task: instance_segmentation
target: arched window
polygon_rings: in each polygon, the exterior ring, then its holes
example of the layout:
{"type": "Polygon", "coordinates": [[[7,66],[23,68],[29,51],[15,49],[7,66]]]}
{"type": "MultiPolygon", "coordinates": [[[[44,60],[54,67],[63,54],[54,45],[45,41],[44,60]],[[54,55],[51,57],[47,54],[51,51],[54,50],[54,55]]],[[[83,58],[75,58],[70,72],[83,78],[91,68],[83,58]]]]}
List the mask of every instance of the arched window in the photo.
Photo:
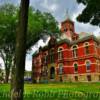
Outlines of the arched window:
{"type": "Polygon", "coordinates": [[[61,64],[63,63],[59,64],[59,74],[62,75],[63,73],[63,64],[61,64]]]}
{"type": "Polygon", "coordinates": [[[88,59],[86,62],[86,70],[90,70],[91,64],[91,63],[88,59]]]}
{"type": "Polygon", "coordinates": [[[77,51],[77,46],[75,46],[77,45],[73,46],[72,50],[73,49],[72,53],[73,51],[73,57],[76,58],[78,56],[77,51]]]}
{"type": "Polygon", "coordinates": [[[74,71],[77,72],[78,72],[78,64],[76,63],[74,63],[74,71]]]}
{"type": "Polygon", "coordinates": [[[54,49],[51,49],[50,52],[50,62],[53,63],[54,61],[54,49]]]}
{"type": "Polygon", "coordinates": [[[60,61],[63,57],[62,49],[63,50],[62,48],[58,48],[58,58],[60,61]]]}
{"type": "Polygon", "coordinates": [[[84,44],[85,48],[85,55],[89,54],[89,43],[87,42],[84,44]]]}
{"type": "Polygon", "coordinates": [[[59,66],[59,81],[62,82],[63,80],[62,76],[63,72],[63,64],[61,63],[57,66],[59,66]]]}

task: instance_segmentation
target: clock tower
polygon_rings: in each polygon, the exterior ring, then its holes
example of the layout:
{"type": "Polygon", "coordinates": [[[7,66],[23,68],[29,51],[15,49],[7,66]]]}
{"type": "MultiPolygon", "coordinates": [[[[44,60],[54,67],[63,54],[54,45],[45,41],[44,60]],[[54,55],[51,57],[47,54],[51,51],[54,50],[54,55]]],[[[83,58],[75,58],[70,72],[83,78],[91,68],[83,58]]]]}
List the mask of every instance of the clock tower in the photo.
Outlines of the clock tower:
{"type": "Polygon", "coordinates": [[[74,24],[74,22],[68,18],[66,20],[61,23],[61,28],[62,36],[65,38],[69,39],[70,41],[75,40],[76,40],[78,35],[75,33],[74,24]]]}

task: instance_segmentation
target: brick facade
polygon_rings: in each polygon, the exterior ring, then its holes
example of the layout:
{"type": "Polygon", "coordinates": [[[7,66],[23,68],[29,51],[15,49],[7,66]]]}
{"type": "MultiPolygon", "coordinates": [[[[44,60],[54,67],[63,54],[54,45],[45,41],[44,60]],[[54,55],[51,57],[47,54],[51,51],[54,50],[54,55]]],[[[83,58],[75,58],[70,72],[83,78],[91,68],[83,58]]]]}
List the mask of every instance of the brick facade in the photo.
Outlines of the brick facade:
{"type": "Polygon", "coordinates": [[[62,35],[59,39],[57,39],[53,36],[51,36],[51,38],[49,41],[48,45],[42,48],[40,48],[38,53],[33,54],[32,67],[32,77],[35,83],[36,82],[44,82],[48,81],[52,82],[53,81],[57,82],[62,81],[60,82],[65,82],[69,81],[74,82],[78,81],[83,82],[91,81],[94,82],[100,81],[100,44],[96,37],[93,35],[88,35],[81,37],[80,38],[80,34],[75,33],[74,24],[74,22],[68,19],[61,23],[61,27],[62,35]]]}

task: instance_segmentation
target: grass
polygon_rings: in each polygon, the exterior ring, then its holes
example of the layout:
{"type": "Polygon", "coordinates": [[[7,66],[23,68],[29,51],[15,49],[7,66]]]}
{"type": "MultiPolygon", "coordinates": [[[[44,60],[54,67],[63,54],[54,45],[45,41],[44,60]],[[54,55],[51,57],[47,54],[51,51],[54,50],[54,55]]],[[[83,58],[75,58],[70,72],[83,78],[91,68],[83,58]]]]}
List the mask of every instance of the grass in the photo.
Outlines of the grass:
{"type": "MultiPolygon", "coordinates": [[[[48,84],[25,84],[24,100],[100,100],[100,83],[50,83],[48,84]]],[[[10,99],[10,94],[9,89],[10,91],[10,85],[8,84],[1,84],[0,87],[0,100],[1,100],[2,97],[2,100],[10,100],[9,97],[10,99]]]]}

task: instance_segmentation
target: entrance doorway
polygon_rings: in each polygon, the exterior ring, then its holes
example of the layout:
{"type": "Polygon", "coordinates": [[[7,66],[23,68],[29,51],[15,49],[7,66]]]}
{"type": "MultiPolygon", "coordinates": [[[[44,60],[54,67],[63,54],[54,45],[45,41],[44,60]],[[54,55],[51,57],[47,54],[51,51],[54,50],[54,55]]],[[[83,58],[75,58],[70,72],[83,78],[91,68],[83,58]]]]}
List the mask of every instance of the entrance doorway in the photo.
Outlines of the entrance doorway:
{"type": "Polygon", "coordinates": [[[56,68],[52,67],[50,69],[50,79],[55,79],[55,69],[56,68]]]}
{"type": "Polygon", "coordinates": [[[90,81],[91,81],[91,75],[87,75],[87,80],[90,81]]]}
{"type": "Polygon", "coordinates": [[[75,76],[75,81],[78,81],[78,76],[75,76]]]}

